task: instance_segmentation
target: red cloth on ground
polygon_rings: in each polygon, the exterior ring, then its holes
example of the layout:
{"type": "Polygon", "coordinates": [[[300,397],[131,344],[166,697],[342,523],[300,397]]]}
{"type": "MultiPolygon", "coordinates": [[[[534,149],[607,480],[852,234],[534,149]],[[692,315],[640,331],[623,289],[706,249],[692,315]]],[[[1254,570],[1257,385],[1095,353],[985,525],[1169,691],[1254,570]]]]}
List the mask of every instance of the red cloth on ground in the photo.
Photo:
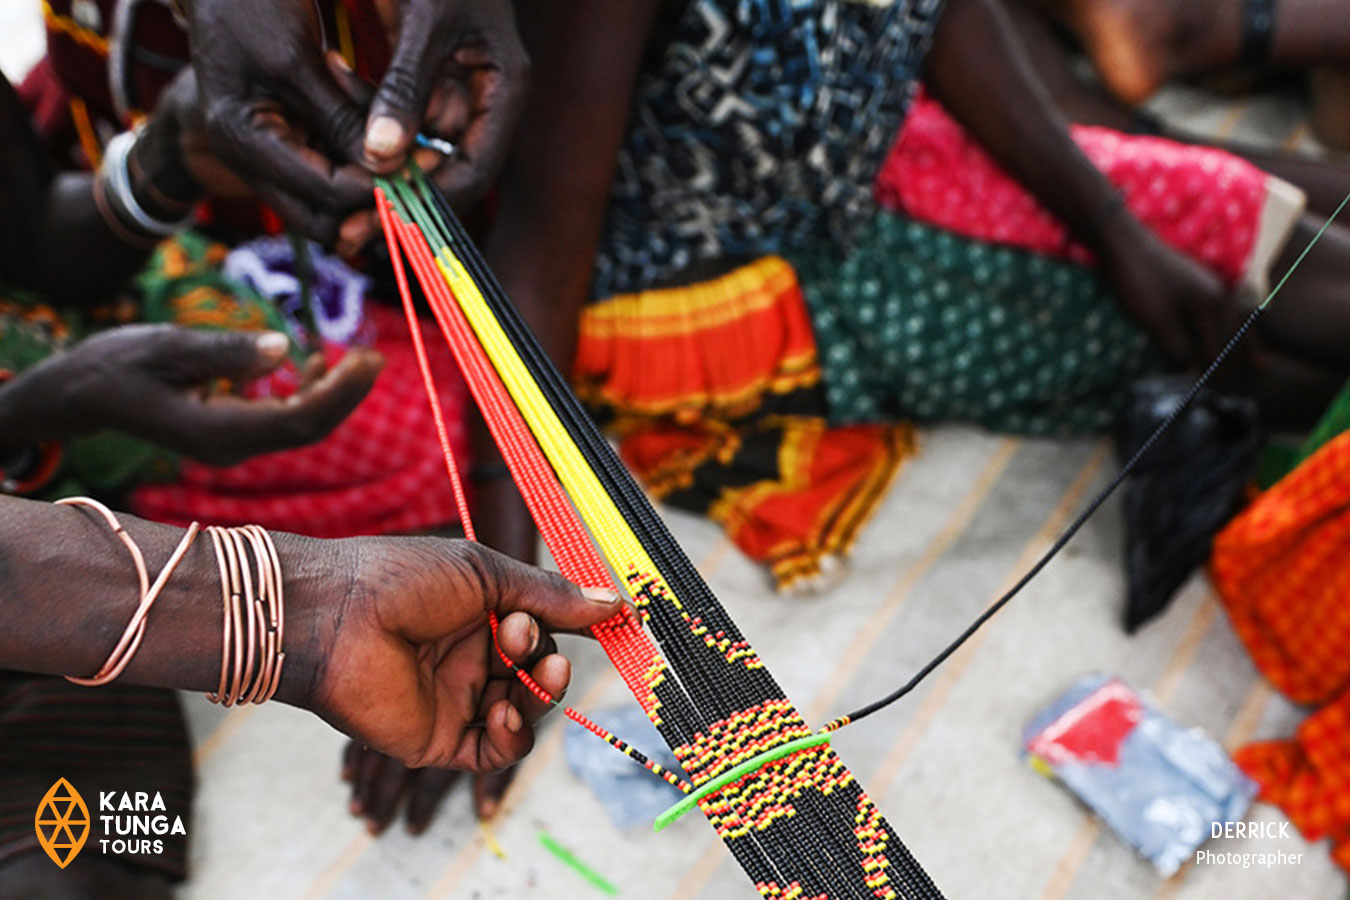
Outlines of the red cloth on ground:
{"type": "MultiPolygon", "coordinates": [[[[138,516],[183,525],[195,519],[216,524],[256,523],[268,528],[325,538],[424,530],[459,521],[406,323],[399,311],[369,302],[365,313],[378,334],[374,346],[385,358],[385,366],[367,399],[328,438],[313,446],[258,457],[229,468],[215,468],[184,460],[177,483],[143,486],[132,493],[131,508],[138,516]]],[[[423,331],[441,395],[449,435],[461,465],[468,465],[467,390],[448,346],[432,323],[423,322],[423,331]]]]}
{"type": "MultiPolygon", "coordinates": [[[[1159,137],[1127,135],[1101,127],[1073,125],[1070,132],[1080,148],[1121,192],[1131,212],[1170,245],[1212,269],[1230,286],[1240,282],[1257,239],[1268,177],[1260,169],[1222,150],[1181,144],[1159,137]]],[[[1070,238],[1066,229],[1008,174],[932,99],[921,93],[911,108],[898,140],[877,179],[876,196],[882,206],[966,236],[1087,263],[1093,259],[1090,250],[1070,238]]]]}

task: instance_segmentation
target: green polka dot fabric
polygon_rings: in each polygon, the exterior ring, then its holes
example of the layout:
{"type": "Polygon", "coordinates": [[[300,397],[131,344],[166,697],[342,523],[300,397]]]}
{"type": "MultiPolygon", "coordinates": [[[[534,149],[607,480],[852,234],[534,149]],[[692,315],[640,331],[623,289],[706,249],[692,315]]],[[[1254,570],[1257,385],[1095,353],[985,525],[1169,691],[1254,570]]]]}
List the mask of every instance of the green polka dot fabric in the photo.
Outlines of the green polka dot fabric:
{"type": "Polygon", "coordinates": [[[822,254],[793,258],[812,315],[832,422],[847,424],[903,419],[919,422],[969,421],[997,431],[1036,435],[1088,434],[1111,426],[1130,382],[1160,368],[1161,360],[1145,335],[1126,318],[1090,270],[1016,249],[974,241],[892,214],[879,214],[844,260],[822,254]]]}

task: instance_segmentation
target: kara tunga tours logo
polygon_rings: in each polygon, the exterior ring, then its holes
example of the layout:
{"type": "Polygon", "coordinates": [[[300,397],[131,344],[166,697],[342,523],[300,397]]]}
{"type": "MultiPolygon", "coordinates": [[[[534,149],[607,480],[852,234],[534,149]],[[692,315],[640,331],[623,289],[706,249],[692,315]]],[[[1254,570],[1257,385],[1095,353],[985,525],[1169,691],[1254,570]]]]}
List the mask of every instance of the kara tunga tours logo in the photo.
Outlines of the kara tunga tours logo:
{"type": "Polygon", "coordinates": [[[68,780],[60,778],[48,791],[39,803],[35,817],[35,828],[39,843],[52,861],[64,870],[82,850],[94,831],[93,843],[103,854],[126,855],[161,855],[164,851],[164,838],[187,834],[182,816],[168,809],[160,792],[132,791],[99,791],[96,812],[92,817],[85,800],[68,780]]]}

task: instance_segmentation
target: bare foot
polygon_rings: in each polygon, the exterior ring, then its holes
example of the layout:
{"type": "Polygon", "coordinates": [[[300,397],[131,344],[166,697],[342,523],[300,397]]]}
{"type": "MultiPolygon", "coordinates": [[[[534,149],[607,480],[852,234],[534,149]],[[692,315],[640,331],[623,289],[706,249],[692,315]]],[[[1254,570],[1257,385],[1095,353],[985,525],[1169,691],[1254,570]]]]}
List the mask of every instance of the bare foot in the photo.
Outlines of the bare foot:
{"type": "MultiPolygon", "coordinates": [[[[382,833],[396,819],[400,806],[405,806],[405,824],[411,834],[420,834],[426,830],[445,797],[459,780],[460,772],[433,768],[409,769],[394,759],[354,742],[349,742],[343,755],[342,778],[352,786],[351,813],[366,820],[368,830],[373,834],[382,833]]],[[[475,812],[480,819],[490,819],[496,814],[502,797],[514,776],[515,769],[475,777],[473,789],[475,812]]]]}

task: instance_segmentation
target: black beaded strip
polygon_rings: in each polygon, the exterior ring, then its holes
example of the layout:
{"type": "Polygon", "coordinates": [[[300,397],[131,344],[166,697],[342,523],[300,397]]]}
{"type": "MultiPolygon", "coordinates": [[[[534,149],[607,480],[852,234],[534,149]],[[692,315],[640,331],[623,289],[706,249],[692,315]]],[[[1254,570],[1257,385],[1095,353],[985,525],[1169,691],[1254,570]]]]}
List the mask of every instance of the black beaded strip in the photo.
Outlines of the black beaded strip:
{"type": "MultiPolygon", "coordinates": [[[[752,735],[760,752],[811,732],[766,668],[731,662],[703,636],[712,633],[733,644],[745,641],[738,628],[670,534],[646,496],[623,465],[510,302],[439,191],[420,177],[416,183],[419,199],[431,207],[438,238],[452,248],[482,292],[514,348],[676,597],[662,597],[657,583],[642,572],[618,573],[629,581],[679,688],[657,693],[663,703],[662,737],[679,752],[717,723],[750,718],[766,730],[752,735]],[[771,706],[775,713],[758,716],[752,711],[771,706]]],[[[721,799],[752,804],[790,803],[794,812],[736,834],[723,834],[725,843],[765,896],[774,897],[798,884],[803,895],[863,900],[888,895],[909,900],[938,900],[942,896],[838,758],[827,747],[812,751],[721,792],[721,799]],[[790,778],[813,764],[833,774],[829,787],[804,777],[791,785],[790,797],[774,796],[770,775],[790,778]],[[863,820],[870,830],[867,841],[858,834],[863,820]],[[763,785],[748,783],[763,776],[763,785]]],[[[696,783],[703,783],[731,767],[731,761],[719,759],[706,768],[690,772],[696,783]]]]}

